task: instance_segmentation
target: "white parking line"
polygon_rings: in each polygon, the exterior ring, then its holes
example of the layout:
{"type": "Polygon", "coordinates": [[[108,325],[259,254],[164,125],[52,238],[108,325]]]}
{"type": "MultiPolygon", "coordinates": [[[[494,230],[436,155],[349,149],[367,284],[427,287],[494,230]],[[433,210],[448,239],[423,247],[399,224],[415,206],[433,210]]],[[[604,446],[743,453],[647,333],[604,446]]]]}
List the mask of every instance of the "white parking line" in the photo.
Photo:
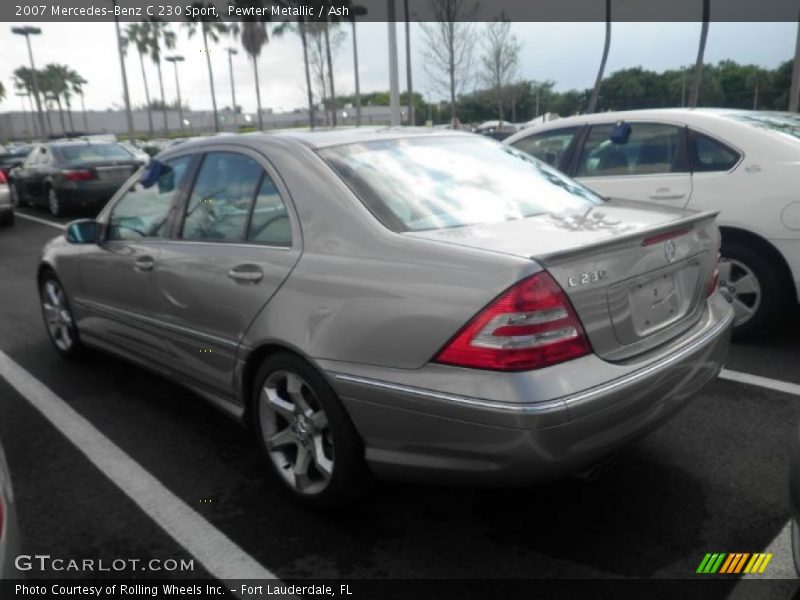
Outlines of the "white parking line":
{"type": "Polygon", "coordinates": [[[757,386],[784,393],[800,396],[800,385],[783,381],[731,370],[726,369],[722,369],[719,376],[720,378],[740,383],[757,386]]]}
{"type": "Polygon", "coordinates": [[[14,212],[16,217],[25,219],[42,224],[62,230],[66,229],[65,225],[55,222],[50,221],[42,218],[36,217],[17,211],[14,212]]]}
{"type": "MultiPolygon", "coordinates": [[[[773,541],[760,552],[774,555],[765,573],[756,575],[752,574],[743,575],[741,579],[797,579],[797,574],[794,567],[791,544],[791,521],[788,521],[773,541]]],[[[783,381],[731,370],[723,369],[719,375],[721,379],[752,385],[800,397],[800,385],[783,381]]],[[[736,586],[728,597],[728,600],[746,600],[751,597],[752,588],[736,586]]]]}
{"type": "Polygon", "coordinates": [[[181,500],[59,397],[12,360],[8,355],[0,350],[0,375],[25,398],[71,442],[107,477],[161,528],[200,562],[213,576],[222,581],[233,579],[276,579],[274,575],[181,500]]]}

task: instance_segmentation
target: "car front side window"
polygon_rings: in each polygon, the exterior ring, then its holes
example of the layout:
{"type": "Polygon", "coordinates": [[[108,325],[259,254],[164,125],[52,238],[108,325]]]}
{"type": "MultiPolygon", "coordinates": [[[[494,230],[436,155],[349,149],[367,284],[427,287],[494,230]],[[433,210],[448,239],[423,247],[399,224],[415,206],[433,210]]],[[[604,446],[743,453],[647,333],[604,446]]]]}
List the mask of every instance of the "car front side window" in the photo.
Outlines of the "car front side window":
{"type": "Polygon", "coordinates": [[[185,156],[164,162],[166,167],[152,186],[145,187],[138,181],[133,184],[113,207],[109,216],[106,240],[136,240],[165,237],[167,220],[176,191],[181,187],[193,157],[185,156]]]}

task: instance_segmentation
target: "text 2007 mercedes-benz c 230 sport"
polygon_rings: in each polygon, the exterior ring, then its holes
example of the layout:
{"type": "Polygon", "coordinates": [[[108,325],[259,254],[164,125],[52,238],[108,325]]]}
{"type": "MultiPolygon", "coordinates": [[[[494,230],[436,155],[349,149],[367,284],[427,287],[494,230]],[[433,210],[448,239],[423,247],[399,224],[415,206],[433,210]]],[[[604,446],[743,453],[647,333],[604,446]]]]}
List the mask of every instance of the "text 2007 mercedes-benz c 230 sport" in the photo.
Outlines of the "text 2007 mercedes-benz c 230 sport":
{"type": "Polygon", "coordinates": [[[70,358],[88,346],[115,353],[182,383],[252,426],[277,477],[299,498],[312,506],[339,502],[359,487],[367,468],[382,476],[468,483],[530,483],[585,469],[662,423],[720,371],[729,343],[733,310],[715,290],[720,238],[714,214],[620,201],[606,201],[534,158],[473,134],[391,129],[219,137],[183,144],[165,152],[123,186],[96,219],[76,221],[44,248],[38,276],[44,318],[56,350],[70,358]]]}

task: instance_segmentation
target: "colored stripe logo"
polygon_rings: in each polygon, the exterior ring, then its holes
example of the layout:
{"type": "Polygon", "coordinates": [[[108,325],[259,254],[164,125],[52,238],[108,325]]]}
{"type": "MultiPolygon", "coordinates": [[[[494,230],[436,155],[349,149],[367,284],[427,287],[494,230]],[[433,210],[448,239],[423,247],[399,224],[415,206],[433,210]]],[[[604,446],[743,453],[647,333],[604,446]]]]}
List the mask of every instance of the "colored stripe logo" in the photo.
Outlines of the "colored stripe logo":
{"type": "Polygon", "coordinates": [[[706,553],[696,571],[699,574],[762,574],[773,557],[772,553],[767,554],[761,553],[706,553]]]}

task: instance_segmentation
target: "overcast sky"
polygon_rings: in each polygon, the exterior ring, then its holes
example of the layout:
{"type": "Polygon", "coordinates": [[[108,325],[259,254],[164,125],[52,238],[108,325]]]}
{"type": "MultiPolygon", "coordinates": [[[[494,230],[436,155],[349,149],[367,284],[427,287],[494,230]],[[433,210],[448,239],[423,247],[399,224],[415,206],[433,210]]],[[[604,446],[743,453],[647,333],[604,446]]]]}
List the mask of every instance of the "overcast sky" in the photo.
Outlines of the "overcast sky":
{"type": "MultiPolygon", "coordinates": [[[[511,27],[522,43],[520,77],[528,79],[555,79],[557,90],[592,87],[604,40],[604,23],[516,23],[511,27]]],[[[87,78],[86,97],[87,109],[102,109],[122,105],[121,79],[113,23],[42,23],[43,34],[32,38],[35,62],[40,67],[50,62],[65,63],[87,78]]],[[[607,74],[622,68],[638,66],[657,71],[694,63],[700,29],[700,23],[614,23],[607,74]]],[[[794,23],[711,23],[705,61],[714,62],[725,59],[772,68],[793,56],[798,25],[794,23]]],[[[302,53],[298,36],[291,35],[269,41],[259,61],[263,107],[282,111],[306,105],[302,53]]],[[[363,23],[358,26],[361,92],[388,89],[387,25],[383,23],[363,23]]],[[[187,57],[180,69],[182,97],[194,109],[211,108],[208,77],[200,36],[189,39],[178,23],[172,25],[179,34],[177,52],[187,57]]],[[[7,97],[0,105],[0,111],[20,110],[22,100],[13,93],[13,70],[29,63],[23,37],[11,34],[11,23],[0,24],[0,79],[6,87],[7,97]]],[[[225,46],[239,46],[238,42],[230,39],[211,49],[218,107],[231,105],[229,74],[225,46]]],[[[248,112],[256,109],[252,67],[243,51],[233,59],[238,103],[248,112]]],[[[352,48],[349,25],[344,28],[348,36],[334,60],[336,93],[353,93],[354,87],[352,48]]],[[[412,24],[411,40],[414,89],[427,95],[431,90],[422,63],[420,26],[412,24]]],[[[130,52],[126,61],[132,103],[144,104],[142,76],[136,52],[130,52]]],[[[168,102],[176,97],[172,66],[164,62],[164,87],[168,102]]],[[[400,60],[401,88],[405,89],[404,25],[397,25],[400,60]]],[[[152,97],[160,97],[155,66],[148,61],[146,67],[152,97]]],[[[476,22],[476,32],[484,26],[476,22]]]]}

